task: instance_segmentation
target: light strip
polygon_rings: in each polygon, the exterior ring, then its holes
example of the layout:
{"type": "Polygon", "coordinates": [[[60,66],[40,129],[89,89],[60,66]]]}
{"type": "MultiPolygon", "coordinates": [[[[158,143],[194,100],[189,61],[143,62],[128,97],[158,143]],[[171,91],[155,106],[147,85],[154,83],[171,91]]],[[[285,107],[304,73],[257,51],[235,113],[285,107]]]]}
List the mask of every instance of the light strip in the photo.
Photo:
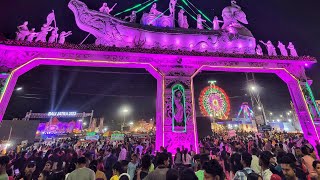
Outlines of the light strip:
{"type": "Polygon", "coordinates": [[[149,6],[156,2],[158,0],[155,0],[149,3],[143,7],[137,10],[136,13],[138,13],[145,9],[149,6]]]}

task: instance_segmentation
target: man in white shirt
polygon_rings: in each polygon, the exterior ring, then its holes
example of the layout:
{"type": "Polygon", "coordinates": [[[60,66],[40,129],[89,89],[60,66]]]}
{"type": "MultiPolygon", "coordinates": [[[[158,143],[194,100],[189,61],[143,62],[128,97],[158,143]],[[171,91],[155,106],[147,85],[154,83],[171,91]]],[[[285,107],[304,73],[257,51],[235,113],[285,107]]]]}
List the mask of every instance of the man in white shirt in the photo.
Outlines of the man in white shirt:
{"type": "Polygon", "coordinates": [[[126,147],[125,149],[125,145],[122,145],[121,150],[119,154],[119,155],[118,161],[126,160],[127,152],[126,147]]]}
{"type": "Polygon", "coordinates": [[[67,180],[95,180],[95,172],[92,170],[86,167],[86,158],[84,157],[79,157],[77,161],[77,169],[71,172],[66,179],[67,180]]]}
{"type": "Polygon", "coordinates": [[[250,166],[253,171],[258,174],[262,173],[261,172],[261,166],[259,164],[259,160],[258,155],[257,157],[258,152],[256,148],[252,148],[251,153],[252,151],[252,157],[251,166],[250,166]]]}

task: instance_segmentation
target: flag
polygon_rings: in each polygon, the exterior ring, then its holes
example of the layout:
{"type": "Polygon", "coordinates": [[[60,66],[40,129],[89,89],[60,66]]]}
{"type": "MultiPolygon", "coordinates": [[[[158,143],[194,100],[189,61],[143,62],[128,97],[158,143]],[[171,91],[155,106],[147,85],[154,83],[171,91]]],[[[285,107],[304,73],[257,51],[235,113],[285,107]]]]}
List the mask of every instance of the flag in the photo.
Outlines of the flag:
{"type": "Polygon", "coordinates": [[[55,15],[53,11],[52,13],[50,13],[47,17],[47,24],[46,22],[47,25],[51,25],[51,24],[55,19],[55,15]]]}

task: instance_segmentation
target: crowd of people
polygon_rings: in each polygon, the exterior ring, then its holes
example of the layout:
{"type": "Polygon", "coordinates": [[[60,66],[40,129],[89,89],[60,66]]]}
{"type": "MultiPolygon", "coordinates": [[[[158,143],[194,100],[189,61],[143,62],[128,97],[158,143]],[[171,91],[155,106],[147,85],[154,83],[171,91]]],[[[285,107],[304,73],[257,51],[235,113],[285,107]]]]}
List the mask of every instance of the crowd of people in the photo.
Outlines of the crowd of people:
{"type": "Polygon", "coordinates": [[[225,133],[215,134],[203,138],[199,144],[200,153],[196,154],[190,147],[178,147],[174,153],[167,151],[165,147],[161,147],[159,151],[155,151],[154,137],[149,137],[142,140],[132,137],[126,137],[123,141],[113,142],[107,139],[91,142],[81,142],[76,138],[57,139],[49,144],[44,142],[31,145],[24,149],[12,149],[7,151],[5,155],[0,156],[0,180],[14,179],[23,180],[105,180],[220,180],[224,179],[245,180],[311,179],[320,179],[320,162],[317,157],[320,150],[319,143],[314,147],[300,135],[295,135],[284,133],[274,133],[270,136],[266,135],[260,137],[253,133],[247,133],[237,132],[237,136],[229,137],[225,133]]]}

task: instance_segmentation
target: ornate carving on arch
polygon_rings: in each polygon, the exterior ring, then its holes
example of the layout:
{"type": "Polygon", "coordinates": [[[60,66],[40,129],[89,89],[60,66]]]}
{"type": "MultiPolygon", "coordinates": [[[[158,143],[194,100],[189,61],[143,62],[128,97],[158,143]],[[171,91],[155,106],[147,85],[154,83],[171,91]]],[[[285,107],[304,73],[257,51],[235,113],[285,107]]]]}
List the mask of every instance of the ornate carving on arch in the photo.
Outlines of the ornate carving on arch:
{"type": "Polygon", "coordinates": [[[121,56],[111,55],[105,55],[103,56],[105,60],[115,62],[124,62],[128,60],[130,58],[128,57],[121,56]]]}
{"type": "Polygon", "coordinates": [[[238,66],[239,64],[239,62],[233,61],[224,61],[220,62],[221,65],[226,66],[238,66]]]}
{"type": "Polygon", "coordinates": [[[290,65],[291,64],[285,63],[277,63],[277,67],[280,68],[288,68],[290,65]]]}
{"type": "Polygon", "coordinates": [[[165,81],[165,87],[167,88],[171,88],[174,84],[181,83],[185,88],[186,89],[190,89],[191,85],[191,78],[181,78],[175,77],[177,78],[167,78],[165,81]]]}
{"type": "Polygon", "coordinates": [[[264,67],[268,65],[268,63],[262,62],[249,62],[249,65],[252,67],[264,67]]]}
{"type": "Polygon", "coordinates": [[[90,54],[85,54],[71,53],[61,53],[61,57],[71,59],[77,59],[75,60],[83,59],[87,59],[93,56],[90,54]]]}
{"type": "Polygon", "coordinates": [[[19,66],[36,57],[38,57],[40,53],[35,51],[28,51],[10,50],[0,50],[0,67],[1,67],[10,71],[10,70],[15,68],[19,66]]]}

